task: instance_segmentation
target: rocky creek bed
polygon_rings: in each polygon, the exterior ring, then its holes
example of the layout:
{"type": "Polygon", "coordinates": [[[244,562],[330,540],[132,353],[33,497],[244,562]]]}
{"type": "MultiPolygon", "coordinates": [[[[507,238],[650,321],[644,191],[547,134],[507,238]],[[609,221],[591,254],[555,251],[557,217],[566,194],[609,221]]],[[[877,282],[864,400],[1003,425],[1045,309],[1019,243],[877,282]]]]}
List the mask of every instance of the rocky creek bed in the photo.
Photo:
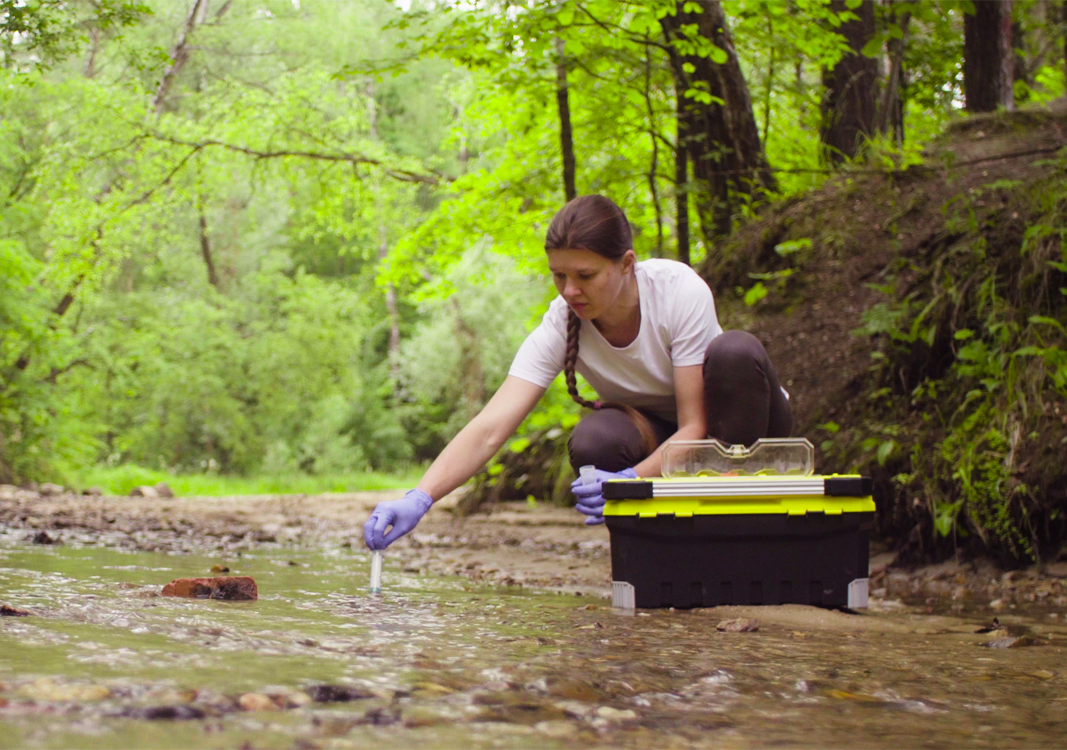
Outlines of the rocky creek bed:
{"type": "Polygon", "coordinates": [[[913,570],[896,569],[891,554],[876,550],[872,560],[872,608],[859,616],[799,606],[640,612],[629,618],[607,606],[610,565],[606,529],[585,527],[573,511],[523,503],[497,505],[492,513],[459,519],[449,512],[457,498],[447,498],[386,555],[385,594],[368,597],[369,558],[361,542],[361,524],[375,503],[396,493],[214,498],[95,497],[0,487],[0,602],[17,614],[0,620],[0,747],[348,747],[368,744],[439,747],[543,747],[585,745],[623,747],[866,746],[1061,746],[1067,725],[1067,630],[1062,562],[1038,570],[1000,571],[989,565],[956,563],[913,570]],[[163,585],[176,577],[218,574],[254,576],[261,597],[253,603],[160,597],[163,585]]]}

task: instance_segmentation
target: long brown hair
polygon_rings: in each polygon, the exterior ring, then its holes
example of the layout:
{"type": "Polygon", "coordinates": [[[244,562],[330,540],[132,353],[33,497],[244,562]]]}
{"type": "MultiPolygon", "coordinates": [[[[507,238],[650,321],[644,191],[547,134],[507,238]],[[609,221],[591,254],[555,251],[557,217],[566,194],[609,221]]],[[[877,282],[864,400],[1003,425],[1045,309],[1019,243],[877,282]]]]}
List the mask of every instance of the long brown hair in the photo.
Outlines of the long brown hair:
{"type": "MultiPolygon", "coordinates": [[[[633,247],[631,227],[622,210],[611,199],[598,195],[588,195],[575,198],[558,211],[551,222],[546,236],[545,251],[579,249],[587,250],[617,262],[633,247]]],[[[568,308],[567,339],[564,361],[564,372],[568,391],[574,401],[584,407],[596,410],[607,408],[620,410],[627,414],[638,429],[649,455],[657,448],[656,435],[648,419],[633,407],[618,403],[604,403],[584,399],[578,392],[575,370],[579,347],[579,336],[582,322],[573,309],[568,308]]]]}

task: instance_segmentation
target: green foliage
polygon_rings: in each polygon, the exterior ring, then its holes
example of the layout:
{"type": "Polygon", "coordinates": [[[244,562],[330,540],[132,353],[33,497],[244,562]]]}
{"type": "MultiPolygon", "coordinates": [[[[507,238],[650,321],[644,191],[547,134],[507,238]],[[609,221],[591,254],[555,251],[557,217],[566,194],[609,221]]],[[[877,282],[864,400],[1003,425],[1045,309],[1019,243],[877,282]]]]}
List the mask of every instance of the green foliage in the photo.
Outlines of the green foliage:
{"type": "MultiPolygon", "coordinates": [[[[326,478],[372,469],[399,469],[433,456],[497,388],[521,339],[538,322],[554,292],[544,276],[543,234],[563,199],[556,86],[561,63],[566,68],[580,192],[609,194],[626,210],[639,257],[672,257],[677,245],[675,194],[696,195],[696,184],[675,185],[676,94],[669,56],[682,51],[722,65],[727,54],[691,26],[667,44],[660,23],[678,4],[605,0],[398,7],[368,0],[239,0],[213,4],[187,33],[185,55],[173,59],[191,4],[166,0],[0,0],[0,480],[42,479],[106,462],[191,476],[192,471],[326,478]]],[[[966,411],[1034,386],[1039,372],[1063,389],[1062,318],[1051,303],[1021,318],[1003,293],[1004,273],[970,280],[958,267],[936,277],[933,294],[910,292],[867,318],[867,332],[890,339],[884,357],[949,340],[959,347],[952,374],[969,384],[966,411]],[[944,309],[967,295],[980,295],[980,311],[946,335],[944,309]]],[[[786,196],[823,184],[818,143],[823,70],[849,51],[838,27],[854,14],[820,0],[740,0],[725,5],[763,143],[786,196]]],[[[905,51],[907,143],[872,142],[866,166],[904,168],[916,162],[926,141],[957,114],[961,97],[962,4],[906,3],[913,16],[905,51]]],[[[767,272],[732,279],[749,305],[766,306],[789,289],[814,249],[812,239],[771,240],[774,263],[767,272]]],[[[519,430],[511,455],[526,455],[541,436],[557,446],[580,412],[558,381],[519,430]]],[[[1063,273],[1067,258],[1049,252],[1064,234],[1053,219],[1034,224],[1023,249],[1030,272],[1063,273]]],[[[1019,94],[1039,102],[1062,91],[1062,73],[1051,56],[1035,69],[1019,94]]],[[[950,207],[951,219],[973,239],[955,262],[980,266],[987,256],[967,200],[950,207]]],[[[882,429],[865,452],[888,468],[902,459],[904,440],[882,429]]],[[[569,472],[558,450],[549,457],[557,490],[569,472]]],[[[693,262],[718,254],[694,234],[693,262]]],[[[677,93],[691,100],[713,101],[712,92],[695,86],[677,93]]],[[[758,204],[739,200],[736,219],[756,215],[758,204]]],[[[883,19],[876,48],[898,32],[883,19]]],[[[1021,20],[1036,40],[1043,26],[1027,17],[1021,20]]]]}
{"type": "MultiPolygon", "coordinates": [[[[931,266],[908,269],[924,280],[901,296],[891,284],[884,288],[895,300],[870,309],[858,334],[879,337],[884,343],[875,366],[888,385],[882,389],[890,413],[897,409],[922,414],[924,441],[913,446],[907,470],[897,475],[897,483],[906,497],[922,497],[934,532],[957,542],[968,537],[1011,560],[1037,559],[1046,536],[1039,525],[1055,515],[1057,499],[1036,492],[1044,467],[1034,472],[1046,455],[1063,454],[1058,413],[1051,407],[1067,398],[1067,300],[1057,284],[1064,284],[1067,253],[1067,162],[1060,159],[1050,177],[1026,185],[1016,181],[991,183],[958,196],[945,207],[947,225],[960,236],[931,266]],[[1028,217],[1021,242],[998,236],[1004,217],[1028,217]],[[948,361],[944,370],[917,369],[915,362],[948,361]],[[1006,199],[999,211],[989,212],[986,199],[1006,199]]],[[[901,464],[897,441],[871,436],[862,443],[865,450],[875,450],[878,465],[901,464]]]]}
{"type": "Polygon", "coordinates": [[[98,34],[134,24],[151,11],[145,3],[125,0],[0,0],[0,67],[7,69],[33,69],[47,66],[62,57],[78,50],[85,43],[86,32],[98,34]]]}
{"type": "Polygon", "coordinates": [[[100,487],[108,494],[126,495],[137,486],[153,486],[164,481],[179,497],[198,496],[219,496],[293,493],[314,494],[332,492],[353,492],[409,488],[417,482],[418,474],[413,470],[398,474],[363,472],[309,476],[301,473],[285,474],[264,474],[250,478],[207,472],[191,474],[174,474],[131,464],[120,464],[115,466],[99,465],[74,472],[65,478],[69,485],[78,488],[100,487]]]}
{"type": "MultiPolygon", "coordinates": [[[[393,150],[386,141],[412,109],[379,107],[370,94],[387,101],[404,83],[369,90],[344,84],[331,75],[352,56],[352,36],[341,42],[342,31],[367,35],[374,15],[361,6],[325,17],[322,3],[303,4],[318,20],[300,28],[312,34],[332,26],[338,44],[293,68],[296,37],[279,24],[296,6],[278,3],[266,17],[257,1],[220,5],[216,22],[194,29],[200,43],[226,50],[211,63],[194,53],[171,89],[193,83],[179,107],[169,103],[158,118],[151,110],[161,66],[169,66],[170,31],[161,23],[184,24],[186,12],[175,4],[160,4],[161,13],[120,41],[99,33],[93,41],[117,52],[94,80],[57,61],[52,74],[30,80],[0,71],[0,97],[6,117],[0,128],[0,187],[6,196],[0,233],[0,480],[39,478],[108,457],[178,471],[217,467],[224,472],[295,471],[323,476],[376,466],[401,467],[413,457],[408,437],[390,403],[393,390],[380,370],[386,353],[372,344],[385,303],[375,284],[375,265],[383,245],[418,214],[416,190],[405,181],[420,179],[437,145],[393,150]]],[[[77,25],[80,4],[47,7],[77,25]]],[[[118,3],[95,3],[100,14],[118,3]]]]}

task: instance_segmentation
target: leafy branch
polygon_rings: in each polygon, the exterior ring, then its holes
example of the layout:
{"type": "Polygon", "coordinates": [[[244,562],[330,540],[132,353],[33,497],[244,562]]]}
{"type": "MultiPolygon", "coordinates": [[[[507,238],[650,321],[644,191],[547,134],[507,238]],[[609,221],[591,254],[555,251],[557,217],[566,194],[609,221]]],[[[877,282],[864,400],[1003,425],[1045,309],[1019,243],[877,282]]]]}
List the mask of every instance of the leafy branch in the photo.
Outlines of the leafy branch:
{"type": "Polygon", "coordinates": [[[190,141],[158,133],[153,133],[148,136],[156,140],[193,149],[183,160],[182,165],[194,153],[211,148],[219,148],[253,157],[258,160],[294,158],[379,167],[387,176],[402,182],[435,185],[452,182],[454,178],[431,170],[427,173],[420,173],[388,166],[381,160],[354,153],[333,153],[288,149],[267,151],[213,139],[190,141]]]}

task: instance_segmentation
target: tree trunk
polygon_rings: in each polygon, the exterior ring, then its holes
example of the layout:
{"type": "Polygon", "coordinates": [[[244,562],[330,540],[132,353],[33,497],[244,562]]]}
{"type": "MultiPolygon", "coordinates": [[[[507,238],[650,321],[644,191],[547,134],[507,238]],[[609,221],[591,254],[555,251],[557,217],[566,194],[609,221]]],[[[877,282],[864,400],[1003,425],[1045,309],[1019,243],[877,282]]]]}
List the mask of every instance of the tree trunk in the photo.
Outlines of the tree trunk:
{"type": "Polygon", "coordinates": [[[1011,0],[985,0],[973,3],[975,12],[964,16],[964,57],[963,66],[966,109],[972,113],[996,111],[1000,106],[1009,111],[1014,109],[1013,86],[1014,58],[1011,29],[1011,0]]]}
{"type": "Polygon", "coordinates": [[[1012,70],[1013,92],[1015,82],[1021,82],[1029,86],[1031,82],[1025,47],[1024,27],[1020,21],[1014,21],[1011,25],[1012,45],[1012,70]]]}
{"type": "Polygon", "coordinates": [[[685,102],[683,89],[676,89],[676,112],[677,130],[675,152],[675,189],[676,211],[676,229],[678,249],[678,261],[690,265],[690,249],[688,191],[688,158],[685,102]]]}
{"type": "MultiPolygon", "coordinates": [[[[399,349],[400,345],[399,312],[395,285],[391,281],[386,288],[385,301],[390,324],[390,332],[388,348],[391,375],[394,387],[400,382],[400,368],[399,349]]],[[[375,183],[374,194],[378,224],[379,243],[378,260],[382,261],[387,257],[389,248],[387,229],[379,175],[375,183]]],[[[367,92],[369,108],[369,128],[372,139],[379,140],[377,124],[377,107],[373,82],[367,84],[367,92]]]]}
{"type": "Polygon", "coordinates": [[[202,204],[198,205],[199,223],[199,236],[202,255],[207,269],[208,279],[211,285],[217,289],[219,288],[219,280],[213,258],[211,245],[207,225],[206,216],[202,204]]]}
{"type": "Polygon", "coordinates": [[[658,187],[659,135],[656,129],[655,110],[653,105],[651,92],[652,84],[652,62],[650,48],[645,46],[645,74],[643,91],[648,119],[651,154],[648,176],[649,187],[655,216],[657,232],[657,241],[655,257],[663,257],[664,237],[662,209],[658,187]]]}
{"type": "Polygon", "coordinates": [[[99,48],[100,28],[95,24],[89,27],[89,48],[88,57],[84,69],[84,76],[91,79],[95,77],[96,73],[96,60],[99,48]]]}
{"type": "Polygon", "coordinates": [[[472,419],[480,412],[486,401],[485,380],[477,332],[464,320],[458,296],[452,295],[451,302],[455,316],[455,334],[460,347],[460,366],[462,381],[464,385],[464,398],[468,421],[472,419]]]}
{"type": "MultiPolygon", "coordinates": [[[[826,158],[834,165],[857,156],[864,141],[875,135],[877,122],[879,69],[877,59],[865,56],[861,51],[876,33],[874,0],[864,0],[852,12],[857,18],[844,22],[838,30],[845,37],[849,50],[831,70],[823,70],[824,96],[822,106],[822,123],[820,136],[826,158]]],[[[832,0],[830,6],[834,13],[844,13],[848,8],[847,0],[832,0]]]]}
{"type": "Polygon", "coordinates": [[[903,59],[907,43],[911,11],[905,9],[896,20],[896,9],[892,8],[891,12],[901,30],[901,39],[891,38],[888,42],[890,65],[883,92],[879,112],[878,132],[882,134],[891,133],[898,146],[904,143],[903,124],[903,59]]]}
{"type": "Polygon", "coordinates": [[[767,16],[767,42],[769,49],[769,59],[765,89],[764,112],[764,120],[762,134],[762,142],[767,143],[770,125],[775,75],[776,71],[775,66],[776,62],[775,53],[773,19],[773,15],[768,9],[767,16]]]}
{"type": "Polygon", "coordinates": [[[562,39],[556,37],[555,46],[557,54],[556,69],[556,93],[560,126],[560,133],[565,197],[568,202],[576,197],[575,174],[576,169],[569,104],[569,94],[564,43],[562,39]]]}
{"type": "Polygon", "coordinates": [[[723,93],[726,122],[731,141],[730,145],[738,154],[738,169],[747,172],[742,179],[752,186],[758,185],[769,191],[777,191],[778,185],[766,159],[758,129],[747,84],[733,43],[725,13],[719,0],[705,0],[708,25],[701,29],[715,45],[727,53],[726,62],[717,67],[723,93]]]}
{"type": "MultiPolygon", "coordinates": [[[[399,312],[395,285],[390,282],[386,289],[386,308],[390,323],[390,331],[388,349],[391,376],[394,383],[398,383],[400,379],[400,345],[399,312]]],[[[384,221],[379,221],[379,262],[387,257],[388,251],[387,231],[384,221]]]]}
{"type": "Polygon", "coordinates": [[[679,114],[686,136],[683,142],[693,165],[693,189],[704,235],[709,244],[730,233],[732,226],[732,192],[748,195],[778,188],[765,158],[748,91],[720,2],[714,0],[676,3],[675,15],[666,15],[659,21],[671,46],[669,52],[677,95],[682,98],[679,114]],[[710,57],[697,54],[694,43],[711,43],[726,53],[726,62],[715,64],[710,57]],[[693,92],[696,96],[685,98],[686,92],[693,92]],[[695,5],[698,9],[685,11],[695,5]]]}
{"type": "Polygon", "coordinates": [[[186,21],[178,40],[171,53],[171,62],[161,79],[153,101],[153,107],[158,116],[161,112],[166,96],[173,81],[180,72],[188,58],[188,45],[189,39],[196,26],[203,21],[208,9],[209,0],[194,0],[186,21]]]}

